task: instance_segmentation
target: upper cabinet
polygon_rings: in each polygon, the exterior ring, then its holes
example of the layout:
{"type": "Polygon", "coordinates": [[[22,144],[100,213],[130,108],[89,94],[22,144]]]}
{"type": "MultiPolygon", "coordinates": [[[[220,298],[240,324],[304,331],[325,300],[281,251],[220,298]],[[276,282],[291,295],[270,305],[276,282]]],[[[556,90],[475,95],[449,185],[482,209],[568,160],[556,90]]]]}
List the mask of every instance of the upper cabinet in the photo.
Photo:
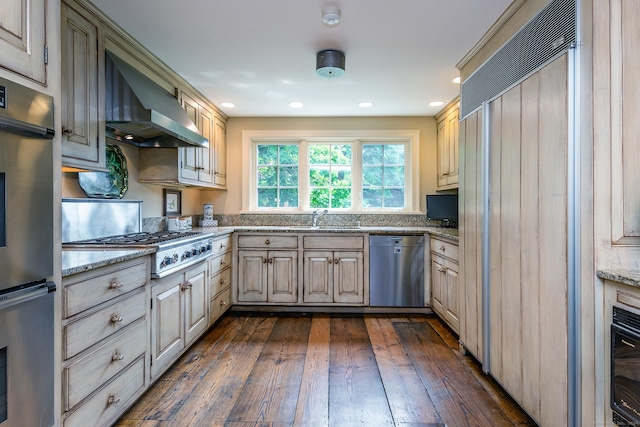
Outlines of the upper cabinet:
{"type": "Polygon", "coordinates": [[[458,131],[459,109],[459,98],[457,98],[436,115],[437,131],[437,168],[438,172],[437,185],[437,190],[441,190],[457,188],[459,180],[458,175],[458,131]]]}
{"type": "Polygon", "coordinates": [[[74,10],[62,4],[61,14],[62,25],[62,162],[64,167],[83,169],[104,170],[106,160],[104,124],[104,38],[98,26],[74,10]]]}
{"type": "Polygon", "coordinates": [[[47,61],[46,18],[46,0],[3,0],[0,10],[0,56],[1,60],[0,67],[40,83],[46,85],[47,71],[46,67],[47,61]]]}
{"type": "Polygon", "coordinates": [[[214,185],[226,187],[226,123],[218,117],[216,116],[214,128],[214,173],[214,185]]]}
{"type": "Polygon", "coordinates": [[[209,147],[187,147],[181,148],[183,163],[180,169],[180,176],[183,180],[195,183],[211,184],[213,181],[213,175],[212,166],[215,160],[214,155],[215,151],[213,141],[214,116],[212,112],[202,103],[195,100],[192,96],[183,91],[182,96],[182,104],[189,117],[196,125],[202,136],[208,139],[210,143],[209,147]]]}

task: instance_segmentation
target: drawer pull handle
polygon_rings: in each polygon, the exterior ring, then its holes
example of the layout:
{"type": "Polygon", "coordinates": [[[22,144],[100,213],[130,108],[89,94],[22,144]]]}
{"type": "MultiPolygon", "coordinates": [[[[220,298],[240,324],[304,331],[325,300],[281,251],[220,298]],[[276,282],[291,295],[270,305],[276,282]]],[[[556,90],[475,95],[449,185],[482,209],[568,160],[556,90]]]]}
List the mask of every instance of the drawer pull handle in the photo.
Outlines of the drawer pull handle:
{"type": "Polygon", "coordinates": [[[123,321],[123,317],[119,316],[116,314],[115,314],[111,316],[110,321],[113,323],[118,323],[123,321]]]}
{"type": "Polygon", "coordinates": [[[123,287],[123,284],[114,280],[114,281],[111,282],[109,286],[110,289],[118,289],[123,287]]]}
{"type": "Polygon", "coordinates": [[[119,403],[120,399],[120,398],[115,397],[114,395],[110,395],[108,399],[108,400],[107,404],[110,405],[119,403]]]}
{"type": "Polygon", "coordinates": [[[225,280],[223,279],[220,280],[220,285],[223,285],[225,282],[225,280]]]}
{"type": "Polygon", "coordinates": [[[439,249],[444,252],[446,250],[445,246],[441,246],[439,249]]]}
{"type": "Polygon", "coordinates": [[[267,239],[265,240],[265,244],[268,244],[266,245],[270,244],[270,240],[268,239],[267,239]]]}
{"type": "Polygon", "coordinates": [[[111,360],[115,362],[116,361],[120,361],[124,359],[124,355],[121,353],[117,353],[116,351],[116,353],[112,355],[112,359],[111,360]]]}
{"type": "Polygon", "coordinates": [[[226,248],[226,245],[224,244],[220,244],[220,249],[226,248]]]}
{"type": "Polygon", "coordinates": [[[223,306],[227,304],[227,302],[223,300],[221,300],[220,303],[221,306],[223,306]]]}
{"type": "Polygon", "coordinates": [[[220,261],[220,265],[223,266],[227,263],[226,262],[224,259],[220,261]]]}

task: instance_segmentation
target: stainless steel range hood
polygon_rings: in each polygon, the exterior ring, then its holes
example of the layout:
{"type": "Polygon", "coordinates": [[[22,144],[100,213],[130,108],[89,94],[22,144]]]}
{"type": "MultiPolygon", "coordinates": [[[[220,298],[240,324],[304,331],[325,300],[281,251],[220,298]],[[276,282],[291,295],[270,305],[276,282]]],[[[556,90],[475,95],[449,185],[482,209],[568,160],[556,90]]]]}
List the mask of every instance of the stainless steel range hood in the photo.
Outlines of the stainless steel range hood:
{"type": "Polygon", "coordinates": [[[175,97],[121,59],[107,51],[106,56],[106,136],[141,147],[177,147],[186,146],[209,147],[209,141],[199,133],[197,127],[182,108],[175,97]]]}

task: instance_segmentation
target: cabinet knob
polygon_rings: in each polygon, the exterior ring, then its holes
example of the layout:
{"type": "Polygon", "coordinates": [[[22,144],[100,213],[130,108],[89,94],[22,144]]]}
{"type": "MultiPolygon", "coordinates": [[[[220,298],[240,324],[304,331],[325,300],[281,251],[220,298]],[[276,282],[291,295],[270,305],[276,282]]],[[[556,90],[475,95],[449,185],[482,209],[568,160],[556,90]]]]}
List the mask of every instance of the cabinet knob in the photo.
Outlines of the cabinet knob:
{"type": "Polygon", "coordinates": [[[446,250],[445,246],[441,246],[439,249],[444,252],[446,250]]]}
{"type": "Polygon", "coordinates": [[[114,280],[114,281],[111,282],[109,286],[109,289],[114,289],[112,290],[118,289],[123,287],[123,284],[114,280]]]}
{"type": "Polygon", "coordinates": [[[220,281],[220,285],[224,285],[225,281],[226,280],[222,279],[220,281]]]}
{"type": "Polygon", "coordinates": [[[63,128],[62,131],[63,134],[67,136],[72,136],[74,133],[75,132],[71,129],[67,129],[63,128]]]}
{"type": "Polygon", "coordinates": [[[223,306],[227,304],[227,302],[223,300],[221,300],[220,303],[221,306],[223,306]]]}
{"type": "Polygon", "coordinates": [[[332,259],[328,259],[328,263],[330,264],[334,262],[333,261],[332,259]]]}
{"type": "Polygon", "coordinates": [[[273,264],[273,258],[269,258],[269,260],[268,260],[270,264],[273,264]]]}
{"type": "Polygon", "coordinates": [[[266,245],[269,245],[270,244],[270,240],[268,239],[266,239],[265,242],[266,245]]]}
{"type": "Polygon", "coordinates": [[[223,266],[227,263],[226,262],[224,259],[220,261],[220,265],[223,266]]]}
{"type": "Polygon", "coordinates": [[[226,248],[226,245],[224,244],[220,244],[220,249],[226,248]]]}
{"type": "Polygon", "coordinates": [[[110,395],[108,398],[107,405],[110,405],[118,403],[120,400],[121,399],[113,395],[110,395]]]}
{"type": "Polygon", "coordinates": [[[266,264],[268,260],[269,259],[265,258],[263,259],[263,263],[265,263],[266,264]]]}
{"type": "Polygon", "coordinates": [[[334,264],[338,264],[339,262],[339,258],[335,258],[337,259],[334,259],[334,264]]]}
{"type": "Polygon", "coordinates": [[[181,285],[181,290],[184,291],[185,291],[192,288],[194,286],[188,281],[181,285]]]}
{"type": "Polygon", "coordinates": [[[111,322],[114,323],[118,323],[123,321],[123,317],[116,315],[118,314],[113,314],[110,319],[111,322]]]}
{"type": "Polygon", "coordinates": [[[124,354],[115,352],[117,353],[113,354],[111,360],[114,361],[120,361],[124,359],[124,354]]]}

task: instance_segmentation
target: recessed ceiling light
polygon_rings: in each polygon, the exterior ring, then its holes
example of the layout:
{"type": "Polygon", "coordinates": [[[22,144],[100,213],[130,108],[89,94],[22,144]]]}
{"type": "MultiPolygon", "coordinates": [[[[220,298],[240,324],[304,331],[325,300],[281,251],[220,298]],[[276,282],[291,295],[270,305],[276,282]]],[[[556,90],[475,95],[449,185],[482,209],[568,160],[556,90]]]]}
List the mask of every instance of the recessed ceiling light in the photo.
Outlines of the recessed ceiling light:
{"type": "Polygon", "coordinates": [[[360,102],[358,105],[363,108],[367,108],[373,106],[374,103],[370,101],[362,101],[364,102],[360,102]]]}
{"type": "Polygon", "coordinates": [[[460,76],[458,76],[453,79],[452,80],[453,83],[458,84],[459,84],[461,80],[460,76]]]}
{"type": "Polygon", "coordinates": [[[302,108],[303,106],[304,105],[300,102],[290,102],[289,105],[292,108],[302,108]]]}
{"type": "Polygon", "coordinates": [[[442,106],[445,103],[442,101],[433,101],[429,103],[429,106],[434,107],[442,106]]]}
{"type": "Polygon", "coordinates": [[[223,102],[220,104],[222,107],[229,108],[234,108],[235,106],[235,104],[230,102],[223,102]]]}

